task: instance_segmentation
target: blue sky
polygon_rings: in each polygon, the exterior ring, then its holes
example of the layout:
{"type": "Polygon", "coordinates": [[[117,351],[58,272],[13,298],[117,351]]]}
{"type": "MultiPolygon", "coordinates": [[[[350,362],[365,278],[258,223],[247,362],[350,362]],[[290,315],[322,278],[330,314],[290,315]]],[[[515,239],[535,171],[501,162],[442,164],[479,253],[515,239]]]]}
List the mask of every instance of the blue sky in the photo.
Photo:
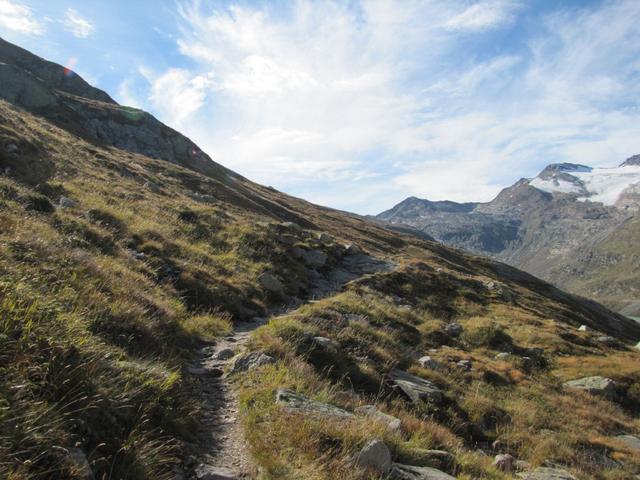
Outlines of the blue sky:
{"type": "Polygon", "coordinates": [[[417,0],[336,2],[301,0],[264,2],[173,0],[58,0],[0,0],[0,36],[40,55],[70,67],[122,103],[144,108],[194,140],[217,161],[252,179],[315,202],[360,213],[378,213],[410,195],[436,200],[485,201],[521,177],[533,176],[548,163],[566,161],[609,167],[640,151],[640,1],[417,0]]]}

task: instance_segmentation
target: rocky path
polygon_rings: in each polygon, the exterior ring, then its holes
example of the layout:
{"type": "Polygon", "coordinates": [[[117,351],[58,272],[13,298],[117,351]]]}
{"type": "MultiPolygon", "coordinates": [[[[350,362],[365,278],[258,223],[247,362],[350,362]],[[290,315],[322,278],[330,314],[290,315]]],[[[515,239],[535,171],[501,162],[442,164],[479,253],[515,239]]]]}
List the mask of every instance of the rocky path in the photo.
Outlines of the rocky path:
{"type": "Polygon", "coordinates": [[[195,468],[193,478],[201,480],[219,480],[251,478],[252,466],[238,417],[238,401],[228,379],[223,376],[224,369],[234,355],[242,351],[252,331],[265,323],[264,319],[256,318],[253,321],[238,323],[232,333],[212,346],[206,346],[199,351],[198,358],[188,369],[189,373],[198,377],[202,388],[203,412],[201,422],[207,437],[203,439],[201,452],[198,459],[199,463],[195,468]]]}
{"type": "MultiPolygon", "coordinates": [[[[235,355],[243,351],[252,331],[265,324],[265,319],[256,317],[252,321],[237,323],[232,334],[220,340],[215,345],[202,347],[193,363],[188,366],[188,372],[200,380],[203,409],[203,414],[200,421],[207,436],[201,440],[197,458],[197,462],[190,478],[200,480],[232,480],[254,477],[254,471],[239,419],[238,401],[228,378],[224,377],[224,371],[235,355]]],[[[395,264],[359,253],[346,258],[340,267],[329,272],[328,277],[318,276],[312,290],[313,298],[326,297],[336,292],[347,282],[368,274],[391,270],[395,264]]],[[[300,306],[300,301],[288,307],[270,313],[276,315],[285,313],[300,306]]]]}

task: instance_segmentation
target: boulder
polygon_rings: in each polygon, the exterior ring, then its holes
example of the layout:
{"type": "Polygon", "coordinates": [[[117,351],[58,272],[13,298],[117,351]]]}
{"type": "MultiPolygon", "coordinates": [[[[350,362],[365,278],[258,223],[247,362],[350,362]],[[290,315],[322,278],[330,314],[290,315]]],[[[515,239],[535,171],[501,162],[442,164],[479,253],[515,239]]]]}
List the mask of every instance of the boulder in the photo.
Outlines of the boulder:
{"type": "Polygon", "coordinates": [[[349,244],[344,246],[344,253],[347,255],[356,255],[362,253],[362,250],[355,244],[349,244]]]}
{"type": "Polygon", "coordinates": [[[503,361],[509,359],[511,356],[512,355],[508,352],[501,352],[497,354],[496,353],[495,359],[503,361]]]}
{"type": "Polygon", "coordinates": [[[442,470],[448,472],[452,471],[456,465],[456,460],[453,454],[444,450],[412,449],[411,454],[413,458],[420,458],[418,463],[442,470]]]}
{"type": "Polygon", "coordinates": [[[62,196],[59,200],[59,206],[64,209],[67,208],[72,208],[76,206],[77,202],[70,198],[62,196]]]}
{"type": "Polygon", "coordinates": [[[624,435],[619,435],[614,438],[619,441],[625,445],[629,450],[635,452],[640,453],[640,438],[633,435],[626,434],[624,435]]]}
{"type": "Polygon", "coordinates": [[[231,358],[235,355],[235,351],[233,349],[229,348],[224,348],[216,353],[213,357],[214,359],[219,360],[227,360],[231,358]]]}
{"type": "Polygon", "coordinates": [[[333,241],[333,237],[327,233],[326,232],[323,232],[319,233],[317,238],[321,243],[326,244],[330,243],[333,241]]]}
{"type": "Polygon", "coordinates": [[[578,329],[578,331],[582,331],[584,332],[588,331],[588,329],[587,325],[583,325],[585,324],[581,325],[578,329]]]}
{"type": "Polygon", "coordinates": [[[353,418],[353,414],[335,406],[313,400],[304,395],[289,389],[283,388],[278,388],[276,394],[276,403],[283,405],[288,410],[294,412],[307,414],[319,417],[327,417],[337,419],[349,419],[353,418]]]}
{"type": "Polygon", "coordinates": [[[390,471],[392,463],[391,458],[391,454],[386,444],[381,439],[373,439],[366,444],[356,455],[353,462],[360,468],[369,472],[381,475],[385,475],[390,471]]]}
{"type": "Polygon", "coordinates": [[[504,472],[511,472],[514,468],[514,457],[509,454],[501,454],[495,456],[493,464],[496,468],[504,472]]]}
{"type": "Polygon", "coordinates": [[[317,337],[313,337],[313,343],[323,350],[327,352],[334,353],[338,351],[338,346],[335,342],[328,338],[319,336],[317,337]]]}
{"type": "Polygon", "coordinates": [[[636,349],[640,350],[640,342],[639,342],[635,345],[635,349],[636,349]]]}
{"type": "Polygon", "coordinates": [[[597,339],[598,342],[608,346],[614,347],[618,345],[619,344],[618,340],[613,337],[609,336],[599,336],[597,339]]]}
{"type": "Polygon", "coordinates": [[[385,413],[379,410],[373,405],[365,405],[360,407],[357,407],[354,411],[357,415],[369,417],[377,422],[386,426],[388,431],[395,432],[401,430],[401,420],[391,415],[385,413]]]}
{"type": "Polygon", "coordinates": [[[422,356],[418,361],[418,362],[423,368],[427,368],[433,370],[438,370],[440,366],[431,356],[422,356]]]}
{"type": "Polygon", "coordinates": [[[221,467],[217,467],[203,464],[199,464],[194,471],[196,480],[238,480],[239,477],[232,471],[229,469],[221,467]]]}
{"type": "Polygon", "coordinates": [[[316,268],[322,267],[326,264],[328,256],[323,252],[319,250],[302,250],[302,255],[301,257],[304,263],[311,267],[316,268]]]}
{"type": "Polygon", "coordinates": [[[556,468],[543,467],[539,467],[534,470],[530,472],[519,473],[518,477],[525,480],[577,480],[577,478],[564,469],[556,468]]]}
{"type": "Polygon", "coordinates": [[[440,470],[429,467],[420,467],[393,463],[389,477],[392,480],[456,480],[456,478],[440,470]]]}
{"type": "Polygon", "coordinates": [[[269,292],[280,296],[284,295],[284,287],[280,280],[273,275],[269,273],[265,272],[259,276],[257,280],[262,287],[269,292]]]}
{"type": "Polygon", "coordinates": [[[146,181],[143,186],[147,189],[153,193],[159,193],[160,191],[160,186],[155,183],[151,181],[146,181]]]}
{"type": "Polygon", "coordinates": [[[275,363],[276,360],[272,357],[260,351],[255,351],[240,355],[234,360],[228,373],[230,375],[241,372],[244,372],[262,366],[275,363]]]}
{"type": "Polygon", "coordinates": [[[456,323],[449,323],[451,324],[447,324],[444,328],[444,332],[448,335],[455,338],[461,335],[463,331],[463,327],[460,324],[456,323]]]}
{"type": "Polygon", "coordinates": [[[612,397],[615,393],[615,382],[611,379],[600,376],[591,376],[569,381],[562,384],[566,388],[582,390],[594,395],[599,395],[608,398],[612,397]]]}
{"type": "Polygon", "coordinates": [[[400,370],[395,369],[388,375],[393,384],[408,396],[414,404],[420,404],[423,402],[437,404],[441,402],[443,398],[442,392],[436,385],[429,381],[400,370]]]}
{"type": "Polygon", "coordinates": [[[286,229],[296,233],[301,233],[303,230],[301,226],[296,223],[292,222],[285,222],[281,223],[281,226],[286,229]]]}

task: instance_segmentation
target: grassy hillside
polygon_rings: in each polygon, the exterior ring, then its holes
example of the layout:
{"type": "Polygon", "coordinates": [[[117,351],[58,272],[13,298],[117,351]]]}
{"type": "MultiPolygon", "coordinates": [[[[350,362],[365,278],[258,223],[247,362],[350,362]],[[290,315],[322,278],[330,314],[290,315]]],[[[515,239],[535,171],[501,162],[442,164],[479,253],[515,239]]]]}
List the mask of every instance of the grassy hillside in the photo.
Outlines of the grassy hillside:
{"type": "Polygon", "coordinates": [[[87,140],[39,117],[0,101],[0,163],[6,170],[0,181],[0,477],[11,479],[84,478],[74,454],[81,450],[97,479],[171,479],[185,465],[199,438],[197,383],[184,369],[198,347],[228,333],[236,322],[293,304],[286,314],[274,316],[250,338],[250,348],[263,350],[278,361],[235,378],[246,435],[261,478],[352,478],[358,475],[348,458],[372,436],[384,437],[396,460],[419,466],[433,463],[427,449],[439,447],[456,455],[448,469],[460,478],[510,478],[492,467],[492,444],[535,466],[552,461],[590,478],[623,479],[640,469],[640,457],[612,437],[639,431],[640,377],[636,367],[640,356],[630,345],[640,337],[640,327],[594,303],[568,295],[515,269],[382,229],[353,215],[321,208],[237,177],[206,175],[174,164],[87,140]],[[293,414],[274,402],[278,387],[286,387],[348,410],[369,402],[401,419],[402,429],[391,433],[364,416],[344,424],[293,414]],[[394,262],[394,270],[360,277],[325,298],[313,300],[313,281],[343,260],[345,244],[356,244],[371,255],[394,262]],[[415,407],[389,386],[388,373],[396,367],[432,381],[445,393],[442,405],[415,407]],[[617,381],[614,401],[561,388],[561,381],[600,373],[617,381]],[[326,254],[326,264],[313,269],[294,253],[294,248],[326,254]],[[265,289],[257,279],[266,271],[280,279],[284,288],[278,295],[265,289]],[[319,334],[334,341],[337,348],[330,352],[318,350],[308,339],[319,334]],[[415,360],[428,353],[442,368],[422,369],[415,360]],[[464,330],[458,338],[445,333],[445,325],[457,321],[464,330]],[[597,341],[602,332],[615,336],[620,343],[610,346],[597,341]],[[512,354],[497,361],[495,355],[505,350],[512,354]],[[470,370],[457,364],[470,359],[470,370]],[[584,323],[591,331],[576,331],[584,323]]]}

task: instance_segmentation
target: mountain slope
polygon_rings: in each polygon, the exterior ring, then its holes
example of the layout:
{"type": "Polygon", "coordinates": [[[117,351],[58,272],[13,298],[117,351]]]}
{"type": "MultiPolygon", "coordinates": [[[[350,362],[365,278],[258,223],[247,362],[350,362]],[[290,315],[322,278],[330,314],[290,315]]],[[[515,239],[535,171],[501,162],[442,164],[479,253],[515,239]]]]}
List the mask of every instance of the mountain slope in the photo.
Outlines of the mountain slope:
{"type": "MultiPolygon", "coordinates": [[[[263,478],[361,478],[366,475],[351,459],[375,435],[389,447],[395,474],[432,466],[461,478],[511,478],[478,451],[509,453],[529,463],[519,465],[527,471],[549,462],[591,478],[624,479],[640,471],[640,456],[615,437],[638,432],[640,378],[636,367],[640,354],[631,347],[640,337],[640,325],[595,303],[567,293],[511,267],[388,230],[354,215],[321,207],[256,184],[213,162],[182,136],[141,111],[131,120],[125,109],[78,81],[69,85],[55,73],[64,69],[3,43],[0,71],[0,245],[0,477],[11,479],[118,478],[147,479],[206,478],[206,470],[219,466],[213,451],[226,448],[222,432],[236,432],[253,462],[246,473],[263,478]],[[219,371],[196,367],[216,361],[220,346],[236,342],[247,321],[264,325],[242,339],[250,353],[264,360],[243,373],[221,377],[219,371]],[[563,387],[561,382],[589,375],[605,375],[616,381],[610,399],[563,387]],[[428,384],[439,404],[408,398],[391,379],[398,375],[428,384]],[[325,405],[323,412],[347,412],[340,422],[282,404],[300,394],[325,405]],[[373,416],[352,414],[365,403],[399,418],[399,427],[390,431],[373,416]],[[417,361],[428,352],[439,366],[432,370],[417,361]],[[222,417],[236,397],[239,418],[222,417]],[[196,148],[193,158],[178,146],[196,148]]],[[[234,365],[242,364],[244,352],[237,346],[234,365]]]]}
{"type": "Polygon", "coordinates": [[[636,274],[640,245],[635,239],[638,210],[640,206],[640,156],[633,156],[615,168],[592,168],[584,165],[566,164],[550,164],[535,178],[522,180],[502,191],[492,202],[475,204],[456,204],[450,201],[448,211],[434,210],[432,201],[410,198],[376,217],[392,225],[405,225],[418,229],[442,242],[509,263],[576,293],[593,298],[630,315],[639,316],[640,277],[636,274]]]}

